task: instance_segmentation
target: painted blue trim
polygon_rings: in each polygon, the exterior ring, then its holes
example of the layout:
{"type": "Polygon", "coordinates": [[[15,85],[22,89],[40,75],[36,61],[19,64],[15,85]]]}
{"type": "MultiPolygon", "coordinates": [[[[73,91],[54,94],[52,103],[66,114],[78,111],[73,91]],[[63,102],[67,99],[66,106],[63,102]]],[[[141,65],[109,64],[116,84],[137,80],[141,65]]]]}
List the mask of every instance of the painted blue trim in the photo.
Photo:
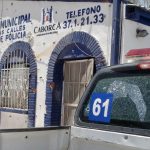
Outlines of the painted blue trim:
{"type": "Polygon", "coordinates": [[[20,110],[14,109],[4,108],[0,108],[0,111],[7,112],[17,113],[22,114],[28,114],[28,111],[26,110],[20,110]]]}
{"type": "Polygon", "coordinates": [[[77,57],[75,57],[74,53],[71,53],[65,52],[66,47],[75,43],[79,46],[84,47],[84,46],[87,47],[83,49],[84,53],[85,53],[84,58],[88,58],[90,57],[94,58],[95,62],[95,66],[96,70],[102,69],[101,68],[101,67],[106,65],[106,61],[101,48],[99,44],[96,39],[87,33],[83,32],[74,32],[72,33],[67,35],[60,40],[54,49],[51,55],[48,66],[47,78],[46,89],[46,111],[44,125],[47,126],[56,125],[60,125],[61,111],[61,98],[54,98],[55,97],[54,95],[58,96],[58,91],[59,93],[61,89],[60,97],[61,97],[62,94],[61,85],[63,85],[56,80],[63,80],[56,77],[60,72],[59,77],[63,75],[62,70],[60,71],[58,70],[63,68],[58,66],[59,61],[63,61],[65,58],[69,56],[70,59],[76,59],[83,58],[83,52],[80,58],[77,51],[77,54],[76,52],[77,57]],[[53,82],[58,82],[58,84],[56,88],[59,88],[59,92],[58,90],[56,94],[56,90],[50,88],[49,85],[53,82]]]}
{"type": "Polygon", "coordinates": [[[136,6],[130,5],[126,5],[126,19],[130,19],[129,20],[137,22],[145,25],[150,26],[150,11],[147,10],[143,8],[136,6]]]}
{"type": "Polygon", "coordinates": [[[114,0],[113,3],[113,16],[112,29],[112,33],[111,48],[111,65],[119,64],[120,60],[120,53],[121,47],[120,49],[121,35],[120,37],[121,33],[120,19],[121,11],[121,0],[114,0]]]}
{"type": "MultiPolygon", "coordinates": [[[[18,49],[25,53],[26,57],[27,56],[29,63],[29,87],[28,104],[28,127],[34,127],[35,125],[35,115],[36,99],[36,95],[35,90],[37,86],[37,68],[36,59],[34,54],[32,50],[30,45],[28,43],[21,41],[17,41],[19,42],[16,42],[9,46],[7,50],[4,53],[1,59],[0,64],[0,71],[6,63],[7,57],[9,54],[10,53],[18,49]]],[[[13,109],[12,109],[12,112],[20,113],[22,113],[17,111],[13,109]]],[[[3,110],[1,109],[1,111],[5,111],[3,110]]]]}
{"type": "Polygon", "coordinates": [[[61,60],[65,59],[67,60],[72,59],[70,60],[74,59],[83,58],[83,59],[89,57],[93,57],[91,52],[90,51],[85,45],[78,43],[74,44],[74,43],[71,44],[66,46],[60,54],[58,58],[59,59],[63,59],[61,60]],[[83,50],[85,51],[82,51],[83,50]]]}

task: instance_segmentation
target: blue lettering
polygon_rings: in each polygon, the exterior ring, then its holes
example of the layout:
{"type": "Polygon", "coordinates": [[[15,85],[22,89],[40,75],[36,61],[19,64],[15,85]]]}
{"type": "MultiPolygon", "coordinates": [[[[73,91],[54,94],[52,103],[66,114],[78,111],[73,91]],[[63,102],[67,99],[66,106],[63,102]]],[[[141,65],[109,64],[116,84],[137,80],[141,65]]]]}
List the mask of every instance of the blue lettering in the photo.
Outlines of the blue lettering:
{"type": "Polygon", "coordinates": [[[67,19],[81,16],[93,14],[98,13],[101,11],[101,6],[99,5],[91,7],[75,10],[77,11],[72,11],[66,12],[67,18],[67,19]]]}
{"type": "Polygon", "coordinates": [[[73,12],[71,10],[70,14],[70,18],[73,18],[73,12]]]}
{"type": "Polygon", "coordinates": [[[81,9],[79,9],[78,12],[78,16],[81,16],[81,9]]]}
{"type": "Polygon", "coordinates": [[[96,13],[95,7],[93,7],[95,8],[91,7],[91,13],[96,13]]]}
{"type": "Polygon", "coordinates": [[[34,29],[34,33],[38,33],[38,27],[35,27],[34,29]]]}
{"type": "Polygon", "coordinates": [[[82,9],[82,17],[84,15],[85,11],[85,9],[82,9]]]}
{"type": "Polygon", "coordinates": [[[7,41],[9,37],[9,35],[6,35],[5,40],[7,41]]]}
{"type": "Polygon", "coordinates": [[[14,40],[26,37],[26,32],[25,31],[23,32],[19,32],[12,34],[7,34],[5,37],[6,42],[8,40],[14,40]]]}
{"type": "Polygon", "coordinates": [[[0,42],[3,42],[3,36],[0,36],[0,42]]]}
{"type": "Polygon", "coordinates": [[[67,14],[67,20],[69,17],[70,12],[65,13],[67,14]]]}
{"type": "Polygon", "coordinates": [[[90,13],[90,8],[87,8],[86,10],[86,14],[89,15],[90,13]]]}
{"type": "Polygon", "coordinates": [[[8,28],[7,31],[7,33],[10,33],[10,28],[8,28]]]}
{"type": "Polygon", "coordinates": [[[21,15],[20,19],[20,23],[21,25],[24,21],[24,15],[21,15]]]}
{"type": "Polygon", "coordinates": [[[100,12],[101,10],[101,6],[99,4],[97,7],[97,12],[100,12]]]}

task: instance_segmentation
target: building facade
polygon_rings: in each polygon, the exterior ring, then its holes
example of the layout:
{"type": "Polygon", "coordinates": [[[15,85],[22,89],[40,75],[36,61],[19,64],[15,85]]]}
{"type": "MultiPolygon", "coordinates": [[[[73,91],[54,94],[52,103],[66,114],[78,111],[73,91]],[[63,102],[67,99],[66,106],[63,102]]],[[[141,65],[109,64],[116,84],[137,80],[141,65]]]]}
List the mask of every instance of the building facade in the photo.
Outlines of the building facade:
{"type": "Polygon", "coordinates": [[[114,6],[112,1],[96,1],[92,2],[84,1],[74,1],[70,2],[60,1],[1,1],[0,10],[1,14],[0,25],[0,67],[1,71],[0,78],[1,90],[0,101],[1,128],[35,127],[38,127],[54,125],[66,125],[74,123],[72,117],[79,101],[87,85],[95,72],[105,66],[111,64],[111,59],[112,55],[115,55],[116,51],[112,52],[112,41],[116,38],[112,36],[118,36],[119,39],[118,44],[119,49],[116,55],[117,55],[120,63],[126,62],[125,56],[128,51],[134,48],[143,48],[150,47],[149,38],[150,27],[149,21],[150,17],[147,9],[131,5],[125,3],[121,3],[120,17],[119,22],[120,30],[119,35],[114,34],[114,6]],[[138,36],[137,32],[143,30],[147,33],[143,35],[138,36]],[[146,19],[139,19],[143,17],[146,19]]]}

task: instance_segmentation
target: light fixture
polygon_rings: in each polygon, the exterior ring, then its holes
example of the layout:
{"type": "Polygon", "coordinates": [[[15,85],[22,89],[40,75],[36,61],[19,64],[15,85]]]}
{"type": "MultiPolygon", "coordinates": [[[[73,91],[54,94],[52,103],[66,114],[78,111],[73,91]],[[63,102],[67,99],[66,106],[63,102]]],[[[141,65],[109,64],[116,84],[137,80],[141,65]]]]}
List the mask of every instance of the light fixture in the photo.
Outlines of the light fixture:
{"type": "Polygon", "coordinates": [[[141,29],[137,28],[136,31],[136,37],[145,37],[149,34],[147,30],[143,29],[141,29]]]}

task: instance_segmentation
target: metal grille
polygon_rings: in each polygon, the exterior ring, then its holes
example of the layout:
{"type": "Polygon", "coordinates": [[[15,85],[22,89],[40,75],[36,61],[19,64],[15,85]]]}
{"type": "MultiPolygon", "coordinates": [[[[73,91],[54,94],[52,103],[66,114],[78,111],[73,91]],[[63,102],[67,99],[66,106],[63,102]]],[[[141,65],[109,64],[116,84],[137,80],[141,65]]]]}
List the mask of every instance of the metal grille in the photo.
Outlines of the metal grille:
{"type": "Polygon", "coordinates": [[[29,71],[28,60],[26,56],[22,51],[18,50],[17,50],[10,53],[9,54],[4,65],[3,64],[3,69],[1,69],[0,89],[0,107],[5,108],[10,108],[27,110],[28,108],[28,98],[29,80],[29,71]]]}
{"type": "Polygon", "coordinates": [[[73,118],[76,108],[87,85],[91,79],[93,74],[93,66],[94,60],[92,59],[84,59],[86,60],[81,60],[71,61],[65,62],[64,67],[64,79],[63,88],[64,86],[63,97],[64,121],[62,117],[62,122],[64,122],[64,125],[69,125],[73,123],[73,118]]]}

